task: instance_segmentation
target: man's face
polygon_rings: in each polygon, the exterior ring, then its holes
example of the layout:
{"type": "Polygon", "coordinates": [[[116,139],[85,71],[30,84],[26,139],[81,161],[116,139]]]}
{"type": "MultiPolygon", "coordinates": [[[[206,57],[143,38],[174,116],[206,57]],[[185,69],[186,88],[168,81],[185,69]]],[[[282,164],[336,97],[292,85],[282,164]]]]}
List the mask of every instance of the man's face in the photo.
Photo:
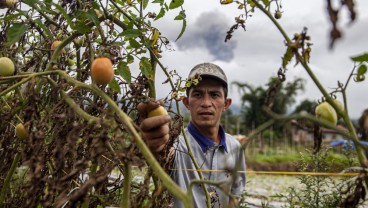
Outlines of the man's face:
{"type": "Polygon", "coordinates": [[[188,97],[184,98],[183,102],[187,108],[191,113],[191,118],[192,122],[199,130],[209,128],[218,127],[220,123],[221,113],[229,107],[231,103],[231,99],[225,99],[224,89],[220,82],[216,80],[208,78],[205,78],[200,81],[198,85],[195,86],[190,89],[188,97]]]}

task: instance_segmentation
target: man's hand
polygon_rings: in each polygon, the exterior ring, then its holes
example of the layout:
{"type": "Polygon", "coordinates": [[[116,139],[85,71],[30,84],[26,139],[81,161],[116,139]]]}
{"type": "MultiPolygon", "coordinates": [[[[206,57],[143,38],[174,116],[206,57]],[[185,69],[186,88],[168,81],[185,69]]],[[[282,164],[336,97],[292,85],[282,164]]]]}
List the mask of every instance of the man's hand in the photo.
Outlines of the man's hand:
{"type": "Polygon", "coordinates": [[[160,115],[152,117],[147,117],[148,113],[156,109],[160,106],[160,102],[149,102],[147,103],[141,103],[137,106],[139,115],[143,119],[141,123],[140,127],[142,134],[142,136],[150,150],[154,153],[160,152],[165,146],[169,139],[169,123],[170,119],[171,119],[169,115],[160,115]]]}

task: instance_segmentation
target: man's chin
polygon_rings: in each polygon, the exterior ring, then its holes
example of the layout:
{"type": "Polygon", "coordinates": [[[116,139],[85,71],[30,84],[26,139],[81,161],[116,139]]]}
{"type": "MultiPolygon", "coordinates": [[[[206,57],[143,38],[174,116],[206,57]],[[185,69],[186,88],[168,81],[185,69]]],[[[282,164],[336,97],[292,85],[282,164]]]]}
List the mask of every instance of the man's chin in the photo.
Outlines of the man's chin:
{"type": "Polygon", "coordinates": [[[198,121],[200,122],[196,122],[196,126],[199,128],[211,128],[215,126],[215,124],[211,121],[198,121]]]}

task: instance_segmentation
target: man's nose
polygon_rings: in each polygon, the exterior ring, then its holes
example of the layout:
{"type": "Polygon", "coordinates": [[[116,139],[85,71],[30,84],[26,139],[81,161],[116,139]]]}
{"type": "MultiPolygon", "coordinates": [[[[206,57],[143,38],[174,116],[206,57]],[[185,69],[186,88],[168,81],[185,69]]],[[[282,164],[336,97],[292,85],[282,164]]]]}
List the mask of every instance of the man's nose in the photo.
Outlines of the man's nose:
{"type": "Polygon", "coordinates": [[[211,97],[207,94],[206,93],[203,97],[203,99],[201,103],[202,107],[210,107],[212,105],[212,101],[211,97]]]}

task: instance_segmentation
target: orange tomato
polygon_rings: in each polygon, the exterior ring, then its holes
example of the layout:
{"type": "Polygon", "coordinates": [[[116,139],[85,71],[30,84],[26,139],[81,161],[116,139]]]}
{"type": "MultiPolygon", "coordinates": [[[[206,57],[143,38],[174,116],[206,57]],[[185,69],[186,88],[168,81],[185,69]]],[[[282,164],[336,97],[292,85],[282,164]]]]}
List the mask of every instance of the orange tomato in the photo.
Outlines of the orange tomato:
{"type": "Polygon", "coordinates": [[[96,58],[93,62],[91,66],[91,73],[92,79],[96,84],[101,85],[110,83],[113,79],[114,75],[114,72],[112,63],[110,59],[105,57],[99,57],[101,58],[96,58]]]}

